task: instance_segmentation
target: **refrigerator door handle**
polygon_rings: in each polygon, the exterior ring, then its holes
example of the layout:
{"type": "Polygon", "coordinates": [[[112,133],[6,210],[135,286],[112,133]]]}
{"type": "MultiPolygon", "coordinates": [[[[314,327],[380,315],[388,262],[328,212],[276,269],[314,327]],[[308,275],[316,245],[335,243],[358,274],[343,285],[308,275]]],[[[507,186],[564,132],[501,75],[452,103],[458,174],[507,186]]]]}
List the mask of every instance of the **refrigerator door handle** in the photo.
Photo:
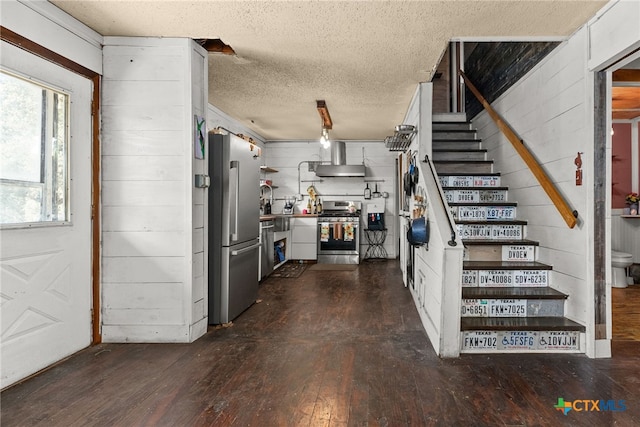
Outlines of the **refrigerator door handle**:
{"type": "Polygon", "coordinates": [[[235,199],[234,218],[234,228],[232,233],[230,237],[232,242],[238,240],[239,213],[240,199],[240,178],[239,161],[234,160],[230,162],[230,169],[235,169],[236,173],[235,199]]]}
{"type": "Polygon", "coordinates": [[[231,256],[236,256],[241,254],[252,250],[257,248],[261,247],[261,243],[257,243],[251,246],[238,250],[231,251],[231,256]]]}

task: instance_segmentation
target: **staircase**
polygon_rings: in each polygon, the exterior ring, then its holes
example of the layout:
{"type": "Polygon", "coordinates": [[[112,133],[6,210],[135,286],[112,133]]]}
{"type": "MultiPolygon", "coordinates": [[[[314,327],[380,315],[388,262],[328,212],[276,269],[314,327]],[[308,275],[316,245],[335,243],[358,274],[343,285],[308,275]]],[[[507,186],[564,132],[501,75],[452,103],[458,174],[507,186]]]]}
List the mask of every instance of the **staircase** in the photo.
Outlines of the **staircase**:
{"type": "Polygon", "coordinates": [[[462,292],[461,317],[461,353],[519,352],[582,352],[581,333],[586,330],[583,326],[564,317],[564,306],[568,296],[552,288],[552,266],[537,262],[538,242],[527,238],[527,221],[517,220],[517,203],[508,199],[508,188],[502,184],[500,174],[493,171],[493,161],[486,158],[486,151],[469,123],[460,119],[460,114],[434,116],[432,159],[457,226],[457,230],[465,246],[465,255],[461,280],[462,292]]]}

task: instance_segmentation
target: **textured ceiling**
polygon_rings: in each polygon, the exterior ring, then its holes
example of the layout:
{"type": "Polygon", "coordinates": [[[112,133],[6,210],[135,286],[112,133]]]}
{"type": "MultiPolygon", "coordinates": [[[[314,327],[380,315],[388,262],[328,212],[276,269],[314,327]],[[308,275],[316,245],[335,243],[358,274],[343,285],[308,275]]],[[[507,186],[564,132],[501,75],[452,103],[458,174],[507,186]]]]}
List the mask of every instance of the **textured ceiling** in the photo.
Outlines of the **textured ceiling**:
{"type": "Polygon", "coordinates": [[[384,139],[402,121],[417,83],[430,80],[450,39],[458,37],[534,38],[568,36],[595,14],[607,2],[602,0],[554,1],[173,1],[76,1],[52,0],[54,4],[104,36],[153,36],[221,39],[235,50],[236,56],[209,54],[209,102],[269,140],[320,138],[321,121],[316,109],[316,99],[325,99],[333,121],[332,139],[384,139]]]}

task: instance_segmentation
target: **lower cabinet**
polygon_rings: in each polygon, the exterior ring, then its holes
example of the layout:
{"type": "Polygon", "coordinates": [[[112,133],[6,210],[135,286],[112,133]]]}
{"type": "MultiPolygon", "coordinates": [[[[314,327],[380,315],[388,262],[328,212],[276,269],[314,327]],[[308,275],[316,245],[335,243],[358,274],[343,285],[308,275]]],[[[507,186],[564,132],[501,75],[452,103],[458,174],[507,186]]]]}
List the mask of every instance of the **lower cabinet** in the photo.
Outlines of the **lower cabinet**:
{"type": "Polygon", "coordinates": [[[290,258],[300,260],[317,260],[317,237],[318,233],[317,228],[317,218],[315,217],[306,218],[302,217],[291,218],[291,234],[290,258]]]}

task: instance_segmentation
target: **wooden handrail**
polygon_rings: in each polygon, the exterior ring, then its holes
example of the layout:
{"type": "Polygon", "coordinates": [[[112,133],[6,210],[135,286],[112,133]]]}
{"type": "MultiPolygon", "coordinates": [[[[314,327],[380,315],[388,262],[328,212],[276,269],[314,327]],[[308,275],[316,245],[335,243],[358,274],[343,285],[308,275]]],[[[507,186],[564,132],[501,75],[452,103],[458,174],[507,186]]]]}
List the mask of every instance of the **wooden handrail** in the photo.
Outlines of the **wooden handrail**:
{"type": "Polygon", "coordinates": [[[466,85],[487,111],[498,127],[507,138],[536,178],[555,206],[569,227],[573,229],[577,222],[578,212],[571,209],[563,197],[559,192],[544,170],[522,141],[499,115],[482,95],[461,69],[458,74],[464,79],[466,85]]]}

